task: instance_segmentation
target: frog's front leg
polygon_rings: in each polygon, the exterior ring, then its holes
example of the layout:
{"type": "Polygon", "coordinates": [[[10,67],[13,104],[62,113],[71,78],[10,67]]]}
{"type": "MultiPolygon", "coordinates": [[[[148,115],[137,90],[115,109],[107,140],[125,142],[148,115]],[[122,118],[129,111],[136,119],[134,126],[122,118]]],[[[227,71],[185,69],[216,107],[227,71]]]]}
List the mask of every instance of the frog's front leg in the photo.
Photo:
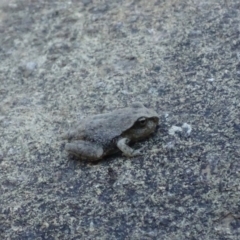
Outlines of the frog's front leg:
{"type": "Polygon", "coordinates": [[[102,158],[103,156],[103,148],[100,146],[92,142],[79,140],[71,143],[66,143],[65,148],[68,151],[72,154],[76,155],[76,156],[86,160],[92,161],[96,161],[102,158]]]}
{"type": "Polygon", "coordinates": [[[117,146],[124,154],[125,155],[128,157],[132,157],[140,155],[142,155],[141,150],[145,149],[144,148],[144,147],[141,148],[136,150],[131,148],[131,147],[127,145],[129,141],[129,139],[127,138],[122,138],[117,141],[117,146]]]}

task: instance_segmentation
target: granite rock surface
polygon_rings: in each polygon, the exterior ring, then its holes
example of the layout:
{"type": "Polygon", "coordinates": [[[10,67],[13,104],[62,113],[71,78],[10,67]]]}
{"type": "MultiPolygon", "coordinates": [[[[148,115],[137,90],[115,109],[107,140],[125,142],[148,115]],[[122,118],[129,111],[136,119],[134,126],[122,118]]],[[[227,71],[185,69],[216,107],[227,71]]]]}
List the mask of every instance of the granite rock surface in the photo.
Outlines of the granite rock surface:
{"type": "Polygon", "coordinates": [[[178,240],[193,239],[240,239],[240,27],[240,4],[238,0],[180,0],[81,0],[57,1],[11,0],[1,1],[0,8],[0,239],[22,240],[29,239],[164,239],[178,240]],[[147,141],[137,143],[136,147],[146,146],[145,155],[130,159],[120,155],[112,156],[95,164],[84,162],[68,155],[64,149],[64,142],[58,138],[61,134],[88,115],[107,112],[120,107],[124,107],[137,100],[158,111],[161,120],[157,132],[147,141]]]}

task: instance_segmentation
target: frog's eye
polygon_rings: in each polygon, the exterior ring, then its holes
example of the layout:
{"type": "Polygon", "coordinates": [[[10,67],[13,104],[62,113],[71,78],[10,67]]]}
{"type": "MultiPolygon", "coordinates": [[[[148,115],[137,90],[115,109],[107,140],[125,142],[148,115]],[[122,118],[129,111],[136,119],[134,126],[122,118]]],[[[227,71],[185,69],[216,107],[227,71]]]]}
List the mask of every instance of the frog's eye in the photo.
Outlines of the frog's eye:
{"type": "Polygon", "coordinates": [[[138,119],[138,124],[139,122],[140,126],[145,126],[147,122],[147,119],[144,117],[142,117],[138,119]]]}

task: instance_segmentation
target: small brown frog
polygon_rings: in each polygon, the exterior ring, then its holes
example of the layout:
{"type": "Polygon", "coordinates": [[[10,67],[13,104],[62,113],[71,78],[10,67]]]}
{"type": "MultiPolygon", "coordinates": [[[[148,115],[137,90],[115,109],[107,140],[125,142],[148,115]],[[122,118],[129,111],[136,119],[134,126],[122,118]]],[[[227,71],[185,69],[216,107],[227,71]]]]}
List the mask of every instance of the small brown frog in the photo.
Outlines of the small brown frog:
{"type": "Polygon", "coordinates": [[[108,155],[115,153],[120,150],[125,155],[129,157],[140,155],[143,148],[135,150],[131,148],[128,144],[133,143],[146,138],[155,131],[156,127],[158,124],[159,118],[157,114],[154,110],[146,108],[142,103],[133,103],[130,107],[119,109],[112,112],[90,116],[82,120],[78,127],[69,131],[69,132],[62,136],[63,139],[71,140],[72,142],[66,144],[65,149],[71,153],[83,159],[91,161],[97,161],[108,155]]]}

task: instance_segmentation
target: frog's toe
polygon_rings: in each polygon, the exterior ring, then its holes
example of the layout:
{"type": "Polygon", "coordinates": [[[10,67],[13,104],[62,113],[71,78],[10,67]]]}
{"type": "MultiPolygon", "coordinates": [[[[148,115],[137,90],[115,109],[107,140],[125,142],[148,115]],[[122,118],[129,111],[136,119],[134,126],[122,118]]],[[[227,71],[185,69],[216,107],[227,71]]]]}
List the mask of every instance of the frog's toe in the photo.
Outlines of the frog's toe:
{"type": "Polygon", "coordinates": [[[143,146],[145,147],[141,147],[140,149],[135,149],[132,153],[132,154],[130,155],[135,156],[143,155],[142,150],[143,150],[147,147],[143,146]]]}

